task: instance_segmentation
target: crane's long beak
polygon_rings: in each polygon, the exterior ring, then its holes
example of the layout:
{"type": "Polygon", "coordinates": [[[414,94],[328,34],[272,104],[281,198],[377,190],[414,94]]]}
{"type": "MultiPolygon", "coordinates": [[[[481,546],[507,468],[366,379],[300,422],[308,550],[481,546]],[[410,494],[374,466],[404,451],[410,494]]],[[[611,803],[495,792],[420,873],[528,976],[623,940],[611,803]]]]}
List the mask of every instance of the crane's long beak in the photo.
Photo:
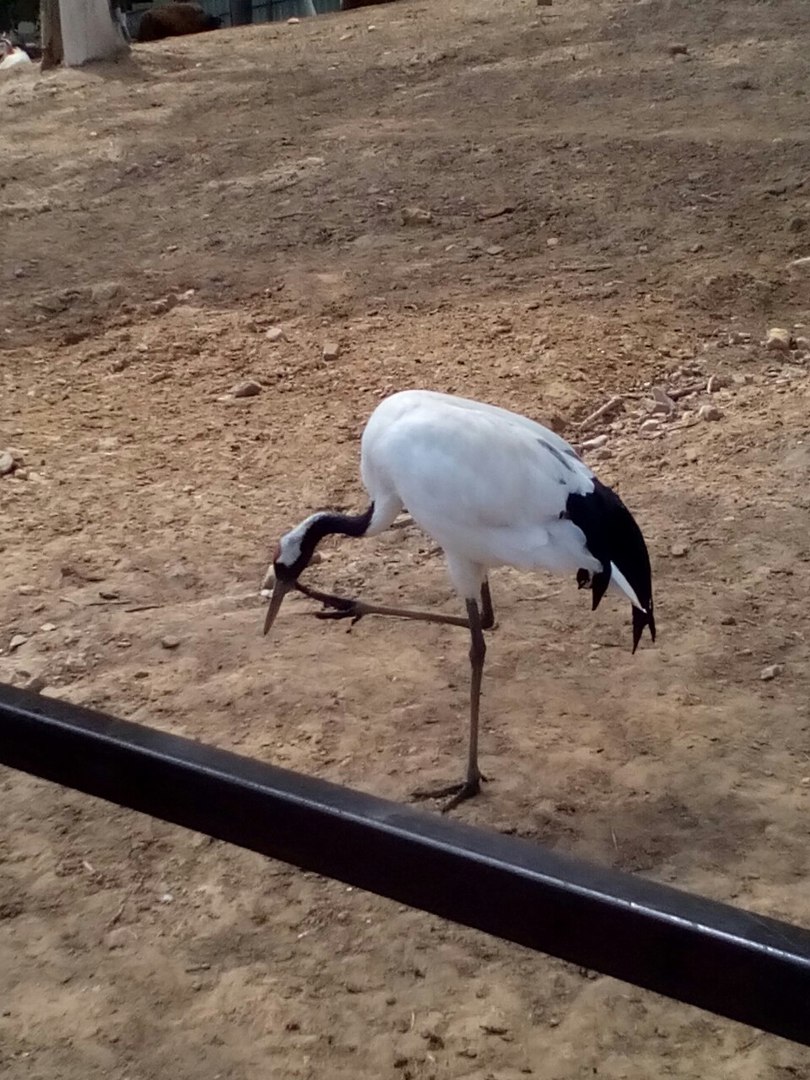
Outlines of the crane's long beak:
{"type": "Polygon", "coordinates": [[[276,579],[266,615],[264,624],[263,633],[265,635],[269,632],[274,622],[280,608],[285,595],[294,587],[294,583],[283,581],[276,579]]]}

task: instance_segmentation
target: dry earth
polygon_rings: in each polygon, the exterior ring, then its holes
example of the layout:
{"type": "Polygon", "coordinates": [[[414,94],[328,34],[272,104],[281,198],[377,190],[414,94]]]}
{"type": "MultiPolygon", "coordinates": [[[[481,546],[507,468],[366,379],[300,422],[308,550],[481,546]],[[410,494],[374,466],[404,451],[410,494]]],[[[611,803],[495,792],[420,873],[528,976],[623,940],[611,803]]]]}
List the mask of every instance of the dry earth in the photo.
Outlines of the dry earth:
{"type": "MultiPolygon", "coordinates": [[[[0,479],[0,677],[403,801],[417,784],[456,777],[464,761],[467,643],[452,629],[366,620],[352,632],[311,619],[307,602],[290,600],[270,641],[262,639],[258,586],[277,535],[318,505],[361,506],[357,437],[367,413],[386,391],[416,385],[476,395],[549,420],[574,440],[607,433],[608,444],[585,453],[634,508],[652,544],[660,637],[631,658],[626,605],[605,602],[595,617],[572,582],[502,571],[492,579],[499,626],[489,642],[482,762],[493,782],[456,816],[810,926],[810,674],[808,670],[808,345],[770,353],[758,343],[774,324],[802,339],[810,319],[810,270],[792,261],[810,254],[809,31],[806,2],[569,0],[546,8],[518,0],[411,3],[135,48],[128,62],[54,74],[13,73],[0,84],[3,249],[0,304],[0,446],[16,453],[15,471],[0,479]],[[651,425],[651,387],[699,390],[651,425]],[[624,410],[582,431],[577,423],[616,392],[624,410]],[[258,396],[233,400],[227,392],[247,377],[262,384],[258,396]]],[[[788,1043],[8,771],[0,773],[0,1073],[9,1080],[244,1080],[257,1077],[476,1080],[685,1077],[772,1080],[810,1075],[810,1054],[788,1043]]],[[[362,544],[331,544],[311,580],[376,596],[453,608],[441,558],[416,531],[362,544]]]]}

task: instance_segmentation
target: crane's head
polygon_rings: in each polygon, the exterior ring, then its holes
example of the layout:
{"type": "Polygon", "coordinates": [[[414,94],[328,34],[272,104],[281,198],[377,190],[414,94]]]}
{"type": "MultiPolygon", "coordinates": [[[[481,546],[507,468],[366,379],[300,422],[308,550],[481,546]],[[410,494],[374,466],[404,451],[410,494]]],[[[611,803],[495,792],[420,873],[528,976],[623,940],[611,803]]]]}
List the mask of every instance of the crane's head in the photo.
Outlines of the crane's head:
{"type": "Polygon", "coordinates": [[[264,634],[268,633],[274,622],[286,594],[296,587],[297,580],[310,563],[318,543],[325,533],[324,524],[329,515],[322,512],[312,515],[281,537],[275,548],[271,564],[268,568],[263,584],[264,589],[268,588],[272,579],[273,583],[272,592],[264,624],[264,634]]]}

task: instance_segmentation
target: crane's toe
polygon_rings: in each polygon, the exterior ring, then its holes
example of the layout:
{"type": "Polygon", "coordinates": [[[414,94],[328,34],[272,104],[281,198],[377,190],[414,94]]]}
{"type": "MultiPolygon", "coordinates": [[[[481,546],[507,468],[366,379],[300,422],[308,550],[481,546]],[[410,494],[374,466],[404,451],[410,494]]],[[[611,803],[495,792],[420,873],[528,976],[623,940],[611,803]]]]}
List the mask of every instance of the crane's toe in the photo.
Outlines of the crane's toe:
{"type": "Polygon", "coordinates": [[[481,782],[487,782],[487,778],[479,773],[475,776],[471,776],[461,782],[436,788],[424,789],[419,789],[411,793],[411,798],[415,801],[426,801],[434,799],[443,799],[451,796],[447,802],[441,807],[441,812],[445,813],[457,806],[462,802],[474,797],[481,792],[481,782]]]}

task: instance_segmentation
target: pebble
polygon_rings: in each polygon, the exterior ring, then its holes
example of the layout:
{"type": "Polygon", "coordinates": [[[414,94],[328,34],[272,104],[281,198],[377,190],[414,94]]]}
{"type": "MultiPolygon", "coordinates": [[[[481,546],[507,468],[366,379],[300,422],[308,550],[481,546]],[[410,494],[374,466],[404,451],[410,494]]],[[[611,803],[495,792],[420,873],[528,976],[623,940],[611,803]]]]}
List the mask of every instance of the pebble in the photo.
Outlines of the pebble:
{"type": "Polygon", "coordinates": [[[119,927],[110,931],[105,935],[104,942],[106,946],[109,950],[113,950],[120,949],[135,939],[135,935],[131,929],[124,927],[119,927]]]}
{"type": "Polygon", "coordinates": [[[253,380],[248,380],[236,385],[231,392],[233,398],[246,398],[256,396],[260,394],[262,389],[261,385],[257,382],[253,380]]]}
{"type": "Polygon", "coordinates": [[[9,651],[12,652],[19,648],[28,641],[28,636],[21,634],[15,634],[11,639],[9,643],[9,651]]]}
{"type": "Polygon", "coordinates": [[[404,207],[401,212],[401,216],[403,224],[408,225],[417,225],[428,224],[432,222],[433,216],[432,212],[426,209],[418,207],[404,207]]]}
{"type": "Polygon", "coordinates": [[[771,328],[768,332],[765,341],[765,348],[772,351],[781,351],[785,352],[790,350],[791,340],[791,336],[790,331],[784,328],[771,328]]]}
{"type": "Polygon", "coordinates": [[[692,463],[696,463],[699,459],[699,450],[695,447],[687,447],[684,452],[685,456],[687,462],[692,463]]]}
{"type": "Polygon", "coordinates": [[[675,402],[667,393],[663,388],[656,386],[652,388],[652,393],[655,403],[653,410],[659,412],[663,411],[667,414],[673,414],[676,410],[676,406],[675,402]]]}
{"type": "Polygon", "coordinates": [[[639,428],[640,433],[651,433],[660,431],[660,421],[654,418],[649,418],[642,422],[639,428]]]}
{"type": "Polygon", "coordinates": [[[491,245],[486,248],[486,253],[492,256],[496,256],[502,254],[504,250],[503,246],[497,245],[491,245]]]}
{"type": "Polygon", "coordinates": [[[719,390],[727,388],[731,385],[731,380],[726,374],[716,373],[711,375],[707,384],[707,391],[711,394],[716,392],[719,390]]]}
{"type": "Polygon", "coordinates": [[[323,360],[329,362],[337,360],[340,354],[340,347],[339,342],[331,341],[324,343],[322,351],[322,356],[323,360]]]}
{"type": "Polygon", "coordinates": [[[605,446],[608,441],[608,435],[603,434],[587,440],[580,444],[583,450],[594,450],[605,446]]]}
{"type": "Polygon", "coordinates": [[[6,450],[0,452],[0,476],[9,474],[13,471],[15,462],[14,463],[14,458],[10,451],[6,450]]]}
{"type": "Polygon", "coordinates": [[[166,635],[161,640],[161,644],[164,649],[173,650],[179,647],[180,643],[180,639],[171,635],[166,635]]]}
{"type": "Polygon", "coordinates": [[[699,419],[706,421],[717,421],[721,419],[723,415],[722,411],[714,405],[705,404],[701,406],[698,412],[699,419]]]}
{"type": "Polygon", "coordinates": [[[761,681],[771,681],[781,674],[783,670],[783,665],[779,664],[772,664],[763,668],[760,674],[761,681]]]}
{"type": "Polygon", "coordinates": [[[56,625],[50,622],[46,622],[41,625],[40,630],[47,633],[55,631],[58,627],[56,625]]]}
{"type": "Polygon", "coordinates": [[[266,337],[269,342],[278,342],[284,338],[284,332],[282,328],[277,326],[269,328],[266,332],[266,337]]]}
{"type": "Polygon", "coordinates": [[[689,551],[689,545],[684,542],[677,542],[670,547],[670,554],[674,557],[683,557],[687,555],[689,551]]]}

